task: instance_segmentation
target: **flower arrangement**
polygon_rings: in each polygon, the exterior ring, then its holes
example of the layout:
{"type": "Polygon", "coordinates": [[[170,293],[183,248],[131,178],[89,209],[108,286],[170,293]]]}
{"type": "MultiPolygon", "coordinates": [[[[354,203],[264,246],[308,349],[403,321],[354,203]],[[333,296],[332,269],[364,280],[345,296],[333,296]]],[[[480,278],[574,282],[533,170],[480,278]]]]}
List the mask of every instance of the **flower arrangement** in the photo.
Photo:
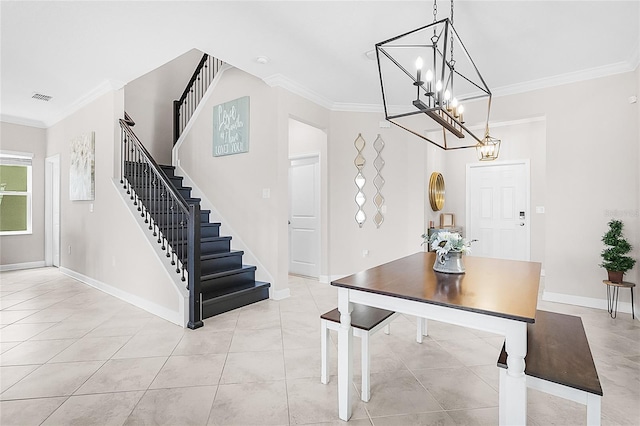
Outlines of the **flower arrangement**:
{"type": "Polygon", "coordinates": [[[457,232],[442,231],[433,234],[430,238],[426,233],[421,236],[424,240],[422,244],[429,244],[431,248],[436,251],[438,255],[445,255],[450,252],[460,252],[464,254],[467,254],[471,252],[471,243],[478,240],[472,240],[470,241],[464,238],[457,232]]]}

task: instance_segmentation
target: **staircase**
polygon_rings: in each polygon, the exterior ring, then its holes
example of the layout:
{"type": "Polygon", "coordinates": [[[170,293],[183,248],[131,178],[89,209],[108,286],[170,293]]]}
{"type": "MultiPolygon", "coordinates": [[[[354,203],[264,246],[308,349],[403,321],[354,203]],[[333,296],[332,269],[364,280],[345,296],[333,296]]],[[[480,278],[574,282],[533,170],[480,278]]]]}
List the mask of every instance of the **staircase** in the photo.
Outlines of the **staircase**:
{"type": "Polygon", "coordinates": [[[192,188],[183,186],[183,178],[175,175],[175,168],[171,166],[159,166],[139,140],[130,127],[135,124],[125,112],[125,119],[120,121],[121,131],[121,183],[146,224],[165,252],[166,256],[189,290],[189,328],[196,329],[204,325],[202,320],[268,298],[270,283],[255,281],[256,266],[242,265],[243,251],[231,250],[231,237],[219,235],[220,223],[209,222],[210,211],[199,208],[201,199],[190,196],[192,188]]]}
{"type": "MultiPolygon", "coordinates": [[[[200,284],[202,319],[206,318],[263,300],[268,299],[270,283],[255,281],[256,266],[243,265],[243,251],[231,250],[231,236],[219,236],[220,223],[213,223],[209,221],[210,210],[200,210],[200,284]]],[[[183,197],[188,204],[200,204],[200,198],[191,198],[191,188],[182,185],[183,178],[175,175],[175,167],[162,165],[159,168],[164,172],[173,186],[183,197]]],[[[174,243],[179,245],[188,244],[185,236],[174,243]]],[[[151,211],[151,217],[162,218],[163,213],[151,211]]]]}
{"type": "MultiPolygon", "coordinates": [[[[125,118],[120,120],[121,132],[121,183],[142,216],[163,250],[189,291],[189,320],[187,326],[192,329],[203,327],[203,319],[269,298],[270,283],[255,281],[256,266],[243,265],[243,251],[231,250],[231,236],[219,236],[220,223],[212,223],[209,219],[210,211],[200,209],[200,199],[191,197],[191,188],[182,185],[183,177],[175,175],[175,167],[158,165],[131,129],[135,124],[125,112],[125,118]]],[[[223,65],[220,60],[204,54],[180,98],[174,102],[174,144],[182,134],[207,90],[223,65]]]]}

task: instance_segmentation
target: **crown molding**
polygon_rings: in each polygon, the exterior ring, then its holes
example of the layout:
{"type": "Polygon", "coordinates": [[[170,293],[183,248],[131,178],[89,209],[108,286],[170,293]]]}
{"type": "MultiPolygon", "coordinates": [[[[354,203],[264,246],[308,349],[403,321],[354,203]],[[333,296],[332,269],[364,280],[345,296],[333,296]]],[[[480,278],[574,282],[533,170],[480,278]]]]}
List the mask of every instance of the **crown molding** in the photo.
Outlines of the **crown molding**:
{"type": "MultiPolygon", "coordinates": [[[[492,89],[492,95],[497,97],[518,94],[568,84],[634,71],[640,64],[640,52],[636,49],[627,61],[620,62],[599,67],[554,76],[506,86],[499,87],[492,89]]],[[[310,90],[282,74],[275,74],[262,79],[265,83],[272,87],[278,86],[332,111],[343,112],[385,113],[381,104],[366,104],[333,102],[319,94],[310,90]]],[[[402,106],[389,106],[391,110],[403,110],[402,106]]]]}
{"type": "Polygon", "coordinates": [[[50,127],[78,111],[85,106],[109,92],[118,90],[125,86],[125,83],[117,80],[105,80],[89,92],[79,98],[60,113],[45,121],[46,127],[50,127]]]}
{"type": "Polygon", "coordinates": [[[0,121],[4,123],[19,125],[44,129],[48,126],[43,121],[20,117],[4,114],[0,114],[0,121]]]}
{"type": "Polygon", "coordinates": [[[629,61],[625,61],[599,67],[573,72],[511,85],[499,87],[492,89],[493,96],[506,96],[568,84],[629,72],[634,71],[637,65],[629,61]]]}
{"type": "Polygon", "coordinates": [[[265,83],[271,87],[280,87],[311,101],[327,109],[332,110],[333,102],[321,95],[292,80],[284,75],[277,73],[262,79],[265,83]]]}
{"type": "Polygon", "coordinates": [[[378,113],[384,113],[383,105],[379,104],[367,104],[345,103],[333,103],[331,109],[332,111],[345,112],[355,112],[378,113]]]}

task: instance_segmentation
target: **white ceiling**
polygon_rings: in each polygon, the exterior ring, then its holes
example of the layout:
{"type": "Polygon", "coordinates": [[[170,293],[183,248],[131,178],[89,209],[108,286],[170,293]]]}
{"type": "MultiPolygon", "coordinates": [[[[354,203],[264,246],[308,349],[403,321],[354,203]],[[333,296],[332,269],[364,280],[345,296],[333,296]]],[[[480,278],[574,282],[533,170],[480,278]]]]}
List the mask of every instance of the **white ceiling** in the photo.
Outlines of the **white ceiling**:
{"type": "MultiPolygon", "coordinates": [[[[4,1],[0,2],[1,36],[1,114],[4,121],[46,126],[51,125],[96,95],[129,82],[193,48],[197,48],[261,78],[271,84],[278,84],[332,109],[380,109],[381,97],[376,63],[364,56],[376,43],[432,22],[432,1],[134,1],[121,2],[109,1],[4,1]],[[30,99],[34,92],[54,96],[49,102],[30,99]],[[256,62],[257,56],[266,56],[271,60],[265,66],[256,62]]],[[[519,91],[598,76],[634,70],[640,59],[640,1],[472,1],[455,1],[454,25],[491,90],[496,94],[519,91]]],[[[449,16],[449,1],[439,0],[439,19],[449,16]]]]}

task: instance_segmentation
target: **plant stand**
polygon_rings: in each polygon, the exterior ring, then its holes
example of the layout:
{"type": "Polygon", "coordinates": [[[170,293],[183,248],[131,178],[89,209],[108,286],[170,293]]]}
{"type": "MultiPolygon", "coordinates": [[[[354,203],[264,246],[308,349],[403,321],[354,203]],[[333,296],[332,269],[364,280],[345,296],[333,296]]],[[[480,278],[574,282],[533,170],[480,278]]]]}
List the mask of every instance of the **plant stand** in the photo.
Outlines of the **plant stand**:
{"type": "Polygon", "coordinates": [[[617,316],[617,311],[619,291],[620,288],[629,288],[631,292],[631,297],[632,319],[635,319],[634,309],[633,292],[633,288],[635,287],[635,283],[628,282],[614,283],[608,280],[603,280],[603,282],[607,287],[607,293],[608,311],[611,317],[611,318],[615,319],[617,316]]]}

